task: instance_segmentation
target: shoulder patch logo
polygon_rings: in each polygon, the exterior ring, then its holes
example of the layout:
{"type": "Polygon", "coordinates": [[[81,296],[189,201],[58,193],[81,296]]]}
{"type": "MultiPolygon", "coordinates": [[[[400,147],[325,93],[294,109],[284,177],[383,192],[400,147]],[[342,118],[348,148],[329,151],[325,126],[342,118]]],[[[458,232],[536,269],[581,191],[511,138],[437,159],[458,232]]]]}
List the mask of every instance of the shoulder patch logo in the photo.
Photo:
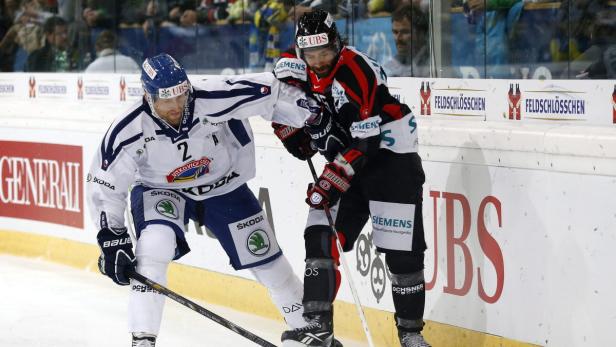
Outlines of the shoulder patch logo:
{"type": "Polygon", "coordinates": [[[261,256],[269,252],[270,247],[270,243],[269,238],[266,232],[260,229],[258,229],[249,234],[247,241],[247,247],[249,252],[257,256],[261,256]]]}
{"type": "Polygon", "coordinates": [[[165,199],[159,201],[156,205],[156,211],[160,214],[168,218],[177,219],[179,218],[177,207],[171,200],[165,199]]]}

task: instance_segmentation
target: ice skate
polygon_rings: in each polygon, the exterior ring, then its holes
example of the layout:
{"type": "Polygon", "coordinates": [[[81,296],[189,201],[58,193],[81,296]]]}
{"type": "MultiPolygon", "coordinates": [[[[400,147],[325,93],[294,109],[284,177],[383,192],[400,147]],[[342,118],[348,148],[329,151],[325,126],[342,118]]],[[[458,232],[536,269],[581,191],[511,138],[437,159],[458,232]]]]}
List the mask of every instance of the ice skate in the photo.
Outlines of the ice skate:
{"type": "Polygon", "coordinates": [[[281,339],[283,347],[296,347],[315,346],[326,347],[341,346],[340,342],[335,340],[333,334],[333,323],[330,312],[325,313],[316,313],[307,316],[308,325],[304,327],[283,332],[281,339]]]}
{"type": "Polygon", "coordinates": [[[431,345],[427,343],[421,334],[416,332],[399,332],[398,334],[400,339],[400,343],[402,347],[431,347],[431,345]]]}
{"type": "Polygon", "coordinates": [[[132,347],[155,347],[156,340],[156,336],[151,334],[141,333],[133,333],[132,338],[132,347]]]}

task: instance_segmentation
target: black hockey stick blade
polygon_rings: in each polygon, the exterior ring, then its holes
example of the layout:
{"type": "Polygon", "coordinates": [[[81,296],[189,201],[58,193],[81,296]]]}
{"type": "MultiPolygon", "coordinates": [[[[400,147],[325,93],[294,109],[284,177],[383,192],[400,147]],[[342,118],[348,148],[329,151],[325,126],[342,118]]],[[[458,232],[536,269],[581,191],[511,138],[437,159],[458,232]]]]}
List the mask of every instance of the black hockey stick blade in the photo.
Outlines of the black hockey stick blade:
{"type": "Polygon", "coordinates": [[[267,341],[245,329],[222,317],[203,307],[188,299],[161,285],[134,271],[128,271],[128,276],[150,287],[154,290],[185,306],[219,324],[229,329],[253,342],[258,345],[268,347],[276,347],[275,345],[267,341]]]}

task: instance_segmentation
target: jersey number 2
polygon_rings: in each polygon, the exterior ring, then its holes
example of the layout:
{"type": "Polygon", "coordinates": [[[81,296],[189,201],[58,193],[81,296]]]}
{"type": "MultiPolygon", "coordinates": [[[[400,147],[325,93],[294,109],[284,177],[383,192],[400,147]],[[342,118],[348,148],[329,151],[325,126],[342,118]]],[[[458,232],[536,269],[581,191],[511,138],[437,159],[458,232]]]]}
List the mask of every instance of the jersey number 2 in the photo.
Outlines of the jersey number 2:
{"type": "Polygon", "coordinates": [[[188,151],[188,146],[187,142],[179,142],[177,146],[178,150],[183,150],[183,156],[182,160],[185,161],[186,161],[193,157],[187,153],[188,151]]]}

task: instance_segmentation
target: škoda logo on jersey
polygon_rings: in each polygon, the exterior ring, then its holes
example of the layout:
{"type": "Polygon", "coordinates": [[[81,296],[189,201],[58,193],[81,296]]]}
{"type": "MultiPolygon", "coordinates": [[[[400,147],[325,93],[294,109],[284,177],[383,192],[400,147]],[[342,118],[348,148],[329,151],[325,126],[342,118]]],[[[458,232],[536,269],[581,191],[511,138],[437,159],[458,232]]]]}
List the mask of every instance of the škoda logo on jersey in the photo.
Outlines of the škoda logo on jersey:
{"type": "Polygon", "coordinates": [[[270,243],[269,238],[266,232],[260,229],[257,229],[250,234],[247,240],[247,247],[250,252],[256,256],[260,256],[265,254],[269,251],[270,247],[270,243]]]}
{"type": "Polygon", "coordinates": [[[187,181],[194,180],[208,173],[210,168],[210,164],[212,160],[204,156],[203,158],[196,160],[190,162],[180,167],[175,169],[167,175],[167,183],[179,182],[183,182],[187,181]]]}

